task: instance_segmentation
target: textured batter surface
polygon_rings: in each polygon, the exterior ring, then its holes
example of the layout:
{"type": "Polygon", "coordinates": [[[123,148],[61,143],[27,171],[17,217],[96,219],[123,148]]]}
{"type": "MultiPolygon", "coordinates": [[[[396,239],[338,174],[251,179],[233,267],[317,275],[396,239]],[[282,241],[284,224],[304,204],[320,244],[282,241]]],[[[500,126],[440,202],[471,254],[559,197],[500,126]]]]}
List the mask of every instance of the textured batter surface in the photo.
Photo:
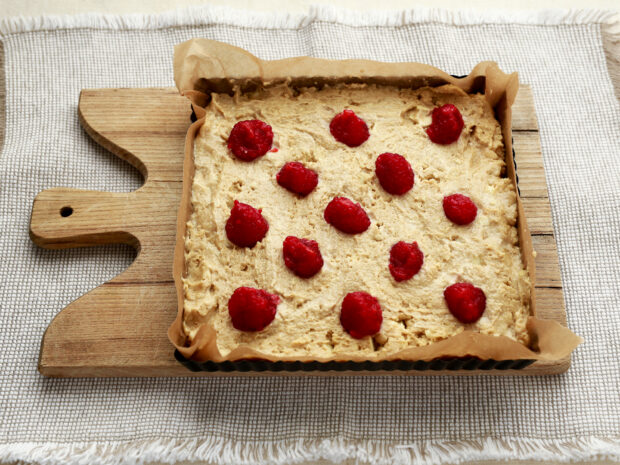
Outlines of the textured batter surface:
{"type": "Polygon", "coordinates": [[[529,311],[529,282],[521,259],[516,230],[516,193],[505,173],[503,145],[500,128],[483,96],[470,96],[453,86],[413,90],[359,85],[295,91],[283,85],[249,95],[215,95],[195,144],[195,173],[192,195],[192,210],[186,234],[185,330],[192,338],[203,323],[216,328],[218,348],[223,356],[241,344],[272,356],[298,356],[323,358],[351,354],[381,357],[409,347],[427,345],[468,329],[527,342],[525,326],[529,311]],[[282,297],[275,320],[262,332],[246,333],[233,329],[226,306],[232,292],[239,286],[259,287],[282,297]],[[384,320],[379,335],[357,340],[346,333],[339,322],[340,306],[346,293],[363,290],[380,299],[384,320]],[[262,119],[274,128],[274,146],[280,149],[250,163],[237,160],[226,148],[226,139],[237,120],[262,119]],[[234,247],[227,239],[223,228],[235,199],[261,209],[271,228],[264,240],[251,249],[234,247]],[[462,325],[448,312],[442,290],[457,281],[469,281],[482,288],[488,297],[484,316],[473,325],[462,325]],[[281,243],[288,234],[318,241],[326,264],[319,274],[310,279],[299,279],[284,266],[281,243]],[[403,196],[392,196],[382,189],[375,175],[376,156],[387,151],[401,154],[411,163],[417,179],[412,191],[403,196]],[[323,209],[334,196],[344,196],[361,203],[372,221],[368,231],[353,236],[341,233],[323,220],[323,209]],[[459,141],[445,147],[430,142],[424,130],[431,122],[430,113],[435,106],[453,102],[463,114],[465,127],[459,141]],[[426,258],[419,274],[399,284],[389,275],[389,249],[399,240],[417,241],[426,258]],[[334,140],[328,129],[332,117],[346,108],[354,110],[369,125],[370,137],[361,147],[351,148],[334,140]],[[277,184],[275,175],[285,162],[300,161],[319,174],[319,186],[306,199],[295,196],[277,184]],[[443,215],[442,198],[457,191],[467,195],[479,206],[479,215],[470,226],[456,226],[443,215]]]}

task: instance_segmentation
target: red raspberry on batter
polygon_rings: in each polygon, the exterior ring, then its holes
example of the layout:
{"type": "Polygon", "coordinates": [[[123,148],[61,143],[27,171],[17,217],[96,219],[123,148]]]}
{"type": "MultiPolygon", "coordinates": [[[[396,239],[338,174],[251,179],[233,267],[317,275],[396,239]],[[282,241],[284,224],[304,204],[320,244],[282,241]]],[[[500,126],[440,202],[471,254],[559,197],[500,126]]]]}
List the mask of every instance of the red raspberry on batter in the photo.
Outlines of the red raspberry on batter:
{"type": "Polygon", "coordinates": [[[340,321],[342,326],[351,336],[357,339],[376,334],[380,329],[382,322],[382,309],[377,299],[371,295],[365,292],[358,291],[349,293],[345,296],[341,308],[340,321]]]}
{"type": "Polygon", "coordinates": [[[402,195],[409,191],[414,186],[414,174],[410,164],[403,156],[393,153],[382,153],[377,159],[375,164],[376,170],[376,174],[383,189],[389,193],[395,195],[402,195]]]}
{"type": "Polygon", "coordinates": [[[343,112],[336,115],[332,120],[330,124],[330,132],[336,140],[345,144],[350,147],[357,147],[364,143],[369,137],[369,131],[366,123],[351,110],[344,110],[343,112]]]}
{"type": "Polygon", "coordinates": [[[474,221],[477,215],[477,207],[469,197],[461,194],[453,194],[443,198],[443,207],[446,217],[454,223],[460,225],[467,225],[474,221]]]}
{"type": "Polygon", "coordinates": [[[453,316],[462,323],[466,324],[478,321],[484,312],[486,305],[486,297],[482,289],[476,287],[470,283],[457,283],[447,287],[444,291],[444,297],[448,307],[453,316]]]}
{"type": "Polygon", "coordinates": [[[355,203],[349,199],[344,197],[334,197],[327,206],[324,211],[324,219],[333,226],[344,233],[353,234],[361,233],[367,230],[370,224],[370,220],[362,207],[359,203],[355,203]]]}
{"type": "Polygon", "coordinates": [[[228,147],[233,153],[238,158],[245,161],[251,161],[265,154],[271,148],[273,140],[273,134],[271,126],[260,120],[244,120],[236,123],[231,131],[228,140],[228,147]]]}
{"type": "Polygon", "coordinates": [[[296,162],[287,162],[276,175],[276,179],[279,185],[294,193],[298,194],[302,196],[306,196],[315,189],[318,183],[318,174],[312,170],[305,167],[302,163],[296,162]]]}
{"type": "Polygon", "coordinates": [[[257,289],[248,287],[239,287],[233,293],[228,302],[228,308],[230,317],[234,328],[243,331],[261,331],[274,320],[280,299],[277,295],[269,293],[261,289],[257,289]]]}
{"type": "Polygon", "coordinates": [[[226,222],[225,229],[228,239],[234,244],[240,247],[247,247],[251,248],[258,242],[264,238],[269,228],[268,223],[262,215],[260,209],[256,209],[248,204],[242,203],[235,200],[230,216],[226,222]]]}
{"type": "Polygon", "coordinates": [[[397,282],[408,280],[418,273],[422,265],[423,265],[424,257],[423,253],[418,246],[417,242],[408,243],[401,241],[392,246],[390,253],[390,260],[389,269],[391,274],[397,282]]]}
{"type": "Polygon", "coordinates": [[[446,104],[442,106],[435,108],[432,113],[432,123],[426,130],[428,137],[435,143],[445,145],[450,144],[458,140],[464,125],[463,119],[457,107],[452,104],[446,104]]]}
{"type": "Polygon", "coordinates": [[[313,240],[299,238],[292,236],[288,236],[283,243],[283,257],[286,266],[298,276],[304,278],[310,278],[320,271],[324,262],[317,242],[313,240]]]}

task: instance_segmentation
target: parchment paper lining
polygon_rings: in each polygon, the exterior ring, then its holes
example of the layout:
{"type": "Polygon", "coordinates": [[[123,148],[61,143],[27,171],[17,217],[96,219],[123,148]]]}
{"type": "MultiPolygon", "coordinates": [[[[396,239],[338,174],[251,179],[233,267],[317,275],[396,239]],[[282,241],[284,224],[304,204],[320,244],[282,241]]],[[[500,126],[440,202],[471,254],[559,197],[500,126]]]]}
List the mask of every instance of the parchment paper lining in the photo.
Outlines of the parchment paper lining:
{"type": "Polygon", "coordinates": [[[174,63],[174,76],[178,90],[190,99],[198,120],[190,127],[186,138],[182,198],[177,218],[177,228],[173,270],[178,302],[178,314],[168,332],[169,339],[183,356],[191,360],[220,362],[244,359],[262,359],[272,361],[346,361],[429,360],[441,357],[477,357],[481,359],[506,360],[528,359],[553,361],[567,357],[583,340],[556,321],[536,319],[535,274],[534,251],[521,200],[517,193],[518,235],[523,259],[531,280],[531,313],[526,326],[532,340],[530,348],[503,336],[493,336],[467,331],[428,346],[408,348],[383,357],[370,358],[365,356],[336,356],[328,358],[292,357],[274,357],[243,346],[238,347],[224,357],[217,348],[217,335],[213,327],[205,324],[199,329],[193,341],[189,341],[182,328],[184,297],[182,277],[185,272],[185,240],[186,225],[191,213],[191,191],[194,172],[193,143],[197,133],[204,122],[205,108],[213,92],[231,92],[235,85],[250,91],[258,86],[267,86],[287,81],[293,86],[309,86],[340,82],[359,82],[414,88],[452,83],[469,93],[483,92],[487,100],[494,109],[501,126],[504,139],[507,173],[516,189],[516,175],[512,156],[511,108],[519,87],[517,73],[504,74],[494,62],[483,62],[476,65],[468,76],[457,79],[434,67],[417,63],[383,63],[364,60],[343,60],[339,61],[302,57],[271,61],[263,61],[242,49],[223,43],[205,39],[193,39],[175,46],[174,63]]]}

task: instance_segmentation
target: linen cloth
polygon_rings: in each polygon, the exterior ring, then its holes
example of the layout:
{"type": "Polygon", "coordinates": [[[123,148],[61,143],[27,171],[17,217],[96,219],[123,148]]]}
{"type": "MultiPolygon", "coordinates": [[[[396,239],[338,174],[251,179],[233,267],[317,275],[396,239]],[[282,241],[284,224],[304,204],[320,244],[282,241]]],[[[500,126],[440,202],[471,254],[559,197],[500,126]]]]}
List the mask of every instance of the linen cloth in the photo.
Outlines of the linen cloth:
{"type": "Polygon", "coordinates": [[[559,13],[476,16],[429,10],[371,15],[318,7],[305,16],[258,14],[205,7],[177,14],[145,17],[90,16],[16,21],[2,24],[6,80],[6,136],[0,159],[0,460],[20,459],[48,463],[135,463],[151,460],[210,460],[220,463],[286,463],[323,457],[332,460],[350,458],[377,463],[439,463],[492,458],[557,459],[606,457],[620,459],[620,194],[620,109],[607,71],[600,31],[605,14],[559,13]],[[28,238],[28,224],[33,199],[40,190],[58,186],[110,191],[132,191],[142,184],[138,172],[93,142],[78,124],[77,103],[81,88],[172,86],[173,45],[193,37],[205,37],[239,45],[265,60],[303,55],[338,59],[351,58],[428,63],[454,74],[466,74],[481,60],[496,60],[504,71],[520,71],[520,80],[533,88],[566,300],[569,327],[587,341],[574,353],[572,366],[566,374],[549,377],[386,377],[161,379],[44,379],[36,370],[40,340],[50,320],[67,304],[125,269],[136,254],[124,245],[59,251],[40,250],[28,238]]]}

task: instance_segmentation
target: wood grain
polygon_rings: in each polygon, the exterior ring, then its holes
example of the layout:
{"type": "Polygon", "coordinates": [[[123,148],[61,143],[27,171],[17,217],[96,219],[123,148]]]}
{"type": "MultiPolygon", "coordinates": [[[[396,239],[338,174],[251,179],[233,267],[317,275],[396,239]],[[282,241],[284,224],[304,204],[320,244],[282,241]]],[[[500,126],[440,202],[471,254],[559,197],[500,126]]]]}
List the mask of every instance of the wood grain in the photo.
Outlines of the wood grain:
{"type": "MultiPolygon", "coordinates": [[[[103,89],[82,91],[78,108],[81,123],[90,136],[104,147],[139,169],[145,177],[145,184],[135,192],[125,193],[96,192],[57,188],[41,192],[34,201],[30,227],[31,239],[39,245],[48,248],[82,247],[108,243],[126,243],[140,251],[131,266],[119,275],[70,304],[52,321],[43,338],[39,364],[39,371],[46,376],[77,377],[110,376],[233,376],[247,373],[194,374],[176,362],[166,331],[176,315],[176,297],[172,279],[172,264],[178,204],[180,199],[184,138],[190,123],[190,105],[173,89],[103,89]]],[[[521,193],[536,252],[538,313],[543,317],[566,323],[558,262],[531,89],[523,85],[514,106],[514,141],[521,193]]],[[[494,371],[489,374],[510,374],[529,375],[559,373],[567,369],[571,361],[567,359],[554,363],[537,363],[520,371],[494,371]]],[[[413,372],[389,374],[417,375],[441,375],[445,372],[413,372]]],[[[480,375],[479,371],[447,372],[459,375],[480,375]]],[[[344,372],[337,375],[355,375],[361,372],[344,372]]],[[[315,372],[310,375],[326,376],[324,372],[315,372]]],[[[280,372],[283,376],[299,374],[280,372]]]]}

